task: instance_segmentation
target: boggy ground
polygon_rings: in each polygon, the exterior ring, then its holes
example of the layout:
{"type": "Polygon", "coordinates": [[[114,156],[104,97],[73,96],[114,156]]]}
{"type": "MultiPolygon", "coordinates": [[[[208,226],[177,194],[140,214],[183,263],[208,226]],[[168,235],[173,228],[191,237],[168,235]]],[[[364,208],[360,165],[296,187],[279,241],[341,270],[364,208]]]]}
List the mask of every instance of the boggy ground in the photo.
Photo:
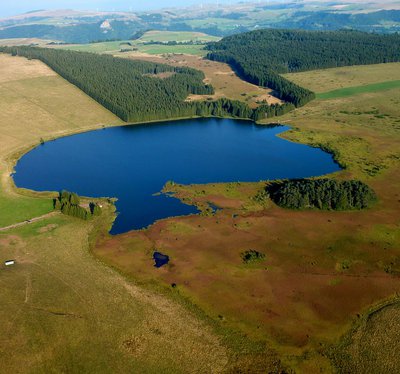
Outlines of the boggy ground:
{"type": "MultiPolygon", "coordinates": [[[[399,259],[400,241],[400,159],[399,108],[400,89],[382,92],[362,94],[334,100],[316,101],[282,118],[282,123],[294,125],[294,129],[281,135],[291,140],[299,141],[331,150],[346,169],[332,176],[341,179],[357,178],[366,181],[376,192],[380,200],[373,208],[363,211],[343,212],[291,211],[277,207],[268,200],[253,199],[263,188],[264,183],[221,184],[198,186],[169,185],[165,188],[184,200],[204,207],[209,201],[224,209],[215,214],[175,218],[157,222],[146,230],[132,232],[110,238],[103,238],[94,251],[97,256],[126,274],[149,285],[156,280],[168,287],[174,282],[177,286],[173,290],[199,306],[223,325],[244,331],[251,339],[264,339],[279,352],[286,363],[300,372],[333,372],[333,361],[340,368],[352,367],[353,372],[362,372],[362,367],[353,362],[367,362],[365,352],[352,345],[339,344],[350,328],[363,315],[369,316],[369,308],[381,300],[388,298],[400,291],[400,263],[399,259]],[[241,251],[254,249],[266,254],[265,260],[257,264],[244,264],[241,259],[241,251]],[[152,253],[156,249],[172,258],[167,266],[157,269],[153,266],[152,253]],[[333,350],[341,359],[329,361],[333,350]]],[[[385,318],[381,318],[380,335],[363,344],[378,347],[385,341],[385,318]]],[[[399,367],[400,363],[396,361],[390,367],[399,367]]],[[[390,351],[385,357],[397,356],[390,351]]],[[[370,365],[374,366],[374,360],[369,359],[370,365]]]]}
{"type": "MultiPolygon", "coordinates": [[[[343,334],[353,319],[370,305],[399,291],[400,263],[398,259],[399,230],[398,221],[392,209],[385,213],[382,209],[349,213],[293,212],[272,206],[265,210],[251,211],[234,208],[229,199],[209,198],[216,193],[209,186],[200,186],[205,191],[205,198],[226,208],[212,216],[195,216],[166,220],[156,223],[147,230],[124,234],[106,241],[96,249],[95,253],[109,263],[137,279],[149,282],[157,279],[168,285],[176,282],[178,291],[203,308],[210,315],[231,327],[242,329],[254,339],[269,338],[278,350],[286,353],[297,354],[311,348],[317,349],[343,334]],[[266,254],[265,260],[258,264],[250,265],[242,263],[241,252],[252,248],[266,254]],[[151,256],[155,249],[170,256],[170,264],[160,269],[154,268],[151,256]]],[[[391,190],[391,198],[398,198],[397,191],[391,190]]],[[[372,185],[379,192],[379,185],[372,185]]]]}

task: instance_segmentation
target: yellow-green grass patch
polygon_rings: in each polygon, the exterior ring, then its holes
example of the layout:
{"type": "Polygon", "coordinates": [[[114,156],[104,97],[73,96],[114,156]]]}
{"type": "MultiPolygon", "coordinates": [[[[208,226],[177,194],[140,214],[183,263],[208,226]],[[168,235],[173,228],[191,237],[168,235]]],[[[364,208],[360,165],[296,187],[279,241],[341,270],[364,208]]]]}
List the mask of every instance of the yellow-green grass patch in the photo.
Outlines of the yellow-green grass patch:
{"type": "Polygon", "coordinates": [[[10,177],[11,169],[18,156],[30,147],[39,144],[41,139],[47,140],[59,136],[101,126],[122,123],[119,119],[87,96],[81,91],[64,80],[43,64],[38,61],[29,61],[23,58],[0,55],[0,94],[2,98],[0,105],[0,165],[1,175],[0,198],[0,226],[3,227],[35,217],[51,211],[52,207],[50,198],[31,197],[16,195],[10,177]]]}
{"type": "Polygon", "coordinates": [[[400,159],[400,88],[395,88],[390,90],[365,93],[353,96],[340,98],[333,100],[317,100],[280,118],[281,122],[293,125],[293,129],[280,135],[285,138],[309,144],[315,146],[320,146],[334,153],[336,158],[352,177],[367,180],[371,177],[377,176],[394,167],[398,167],[400,159]]]}
{"type": "Polygon", "coordinates": [[[400,87],[400,80],[396,80],[394,81],[390,81],[378,83],[367,85],[352,87],[348,87],[326,92],[317,94],[317,99],[324,100],[336,99],[366,93],[372,93],[380,91],[384,91],[399,87],[400,87]]]}
{"type": "Polygon", "coordinates": [[[55,45],[50,47],[82,52],[103,53],[112,52],[116,52],[121,50],[121,48],[126,48],[131,47],[125,43],[130,43],[133,41],[119,41],[103,42],[83,44],[59,45],[55,45]]]}
{"type": "Polygon", "coordinates": [[[334,346],[330,351],[330,355],[339,369],[343,372],[349,372],[359,374],[368,372],[375,373],[381,372],[390,373],[397,372],[400,365],[399,357],[397,353],[399,349],[399,342],[398,335],[400,331],[399,315],[400,313],[400,300],[396,297],[373,307],[364,314],[355,319],[354,325],[350,332],[343,337],[338,345],[334,346]]]}
{"type": "Polygon", "coordinates": [[[137,45],[139,52],[146,53],[153,55],[168,54],[183,54],[194,55],[205,56],[206,52],[203,45],[160,45],[155,44],[155,45],[137,45]]]}
{"type": "Polygon", "coordinates": [[[283,76],[292,81],[317,93],[322,93],[343,88],[367,85],[395,80],[400,80],[400,63],[387,63],[385,64],[363,65],[326,69],[317,70],[305,72],[285,74],[283,76]]]}
{"type": "Polygon", "coordinates": [[[194,369],[198,372],[221,372],[227,363],[227,353],[217,338],[207,326],[181,307],[163,298],[127,282],[119,275],[93,259],[88,250],[88,231],[100,222],[83,222],[77,219],[64,216],[46,222],[0,234],[0,286],[2,331],[0,338],[0,372],[94,372],[98,373],[121,372],[139,372],[143,373],[166,372],[184,373],[194,369]],[[7,268],[2,263],[9,259],[15,259],[15,265],[7,268]],[[53,230],[40,230],[51,225],[53,230]]]}
{"type": "Polygon", "coordinates": [[[49,43],[53,42],[52,40],[48,40],[36,38],[13,38],[9,39],[0,39],[0,45],[3,46],[11,46],[30,45],[34,45],[43,47],[47,45],[49,43]]]}
{"type": "Polygon", "coordinates": [[[152,55],[178,53],[179,54],[186,54],[203,56],[207,53],[204,49],[204,45],[188,44],[167,45],[155,44],[144,44],[151,42],[157,42],[166,43],[171,41],[175,41],[179,43],[186,42],[201,42],[201,43],[220,40],[220,38],[197,32],[183,32],[161,31],[148,31],[140,38],[136,40],[113,41],[83,44],[59,45],[52,45],[49,47],[83,52],[102,53],[117,53],[124,49],[130,50],[128,49],[136,48],[141,53],[147,53],[152,55]]]}
{"type": "Polygon", "coordinates": [[[217,41],[221,39],[221,38],[203,33],[199,32],[181,31],[159,31],[153,30],[155,31],[149,31],[145,33],[136,41],[149,42],[153,41],[158,42],[167,42],[171,41],[182,42],[191,42],[189,41],[198,42],[206,42],[217,41]]]}

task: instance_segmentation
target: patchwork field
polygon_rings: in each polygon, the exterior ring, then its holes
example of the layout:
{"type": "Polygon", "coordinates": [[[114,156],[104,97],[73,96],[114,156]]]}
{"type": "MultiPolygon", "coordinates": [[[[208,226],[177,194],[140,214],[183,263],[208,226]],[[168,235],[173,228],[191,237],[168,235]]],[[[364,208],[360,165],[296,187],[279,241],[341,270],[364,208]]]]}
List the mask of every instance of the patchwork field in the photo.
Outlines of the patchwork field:
{"type": "MultiPolygon", "coordinates": [[[[119,53],[123,49],[136,48],[137,50],[136,54],[139,55],[143,53],[151,55],[168,54],[172,54],[176,53],[183,54],[205,56],[204,45],[156,45],[158,44],[151,45],[135,44],[131,41],[125,41],[125,43],[132,43],[132,47],[120,41],[115,42],[106,42],[86,44],[54,46],[54,48],[59,48],[76,51],[98,53],[119,53]]],[[[129,52],[124,52],[125,54],[129,52]]]]}
{"type": "Polygon", "coordinates": [[[132,42],[130,41],[111,41],[109,42],[102,42],[86,44],[73,44],[57,46],[51,46],[54,48],[58,48],[67,50],[71,50],[80,52],[103,53],[108,53],[119,52],[123,43],[132,42]]]}
{"type": "Polygon", "coordinates": [[[186,45],[182,44],[172,45],[150,44],[145,44],[143,43],[156,42],[160,42],[165,43],[175,41],[178,43],[194,41],[192,42],[207,42],[220,40],[220,38],[202,33],[196,32],[149,31],[136,40],[115,41],[95,43],[85,44],[78,44],[55,46],[51,47],[85,52],[102,53],[115,53],[119,52],[123,49],[136,48],[138,53],[144,53],[152,55],[167,54],[183,54],[204,56],[207,53],[204,50],[204,45],[198,44],[186,45]]]}
{"type": "MultiPolygon", "coordinates": [[[[277,351],[288,365],[300,372],[334,372],[333,361],[341,368],[351,367],[353,372],[363,373],[367,349],[343,343],[342,339],[361,315],[368,319],[370,307],[400,291],[400,263],[398,259],[400,247],[400,152],[400,88],[393,88],[386,91],[369,92],[338,99],[317,100],[281,118],[280,122],[292,125],[294,129],[281,135],[288,139],[323,147],[333,152],[337,160],[347,168],[333,177],[341,179],[358,178],[369,184],[378,194],[379,202],[368,211],[352,212],[292,211],[279,208],[267,200],[255,198],[265,184],[221,184],[198,186],[168,186],[168,191],[176,192],[180,198],[204,207],[208,201],[224,209],[213,215],[194,216],[157,222],[146,230],[124,234],[113,238],[104,238],[95,249],[96,254],[131,277],[148,284],[157,279],[166,286],[175,283],[179,292],[227,327],[241,330],[254,339],[264,339],[277,351]],[[241,252],[251,249],[264,253],[266,258],[257,264],[243,264],[241,252]],[[151,254],[156,249],[170,256],[170,264],[160,269],[154,269],[151,254]],[[333,356],[339,357],[336,361],[327,359],[333,356]]],[[[374,341],[361,343],[379,346],[379,342],[385,342],[386,324],[377,330],[374,341]]],[[[376,72],[375,81],[387,80],[385,66],[380,66],[376,72]]],[[[393,350],[389,352],[378,351],[374,357],[396,357],[393,350]]],[[[329,81],[332,71],[326,70],[325,80],[329,81]]],[[[382,324],[390,323],[382,316],[382,324]]],[[[399,367],[396,360],[392,365],[399,367]]],[[[368,84],[366,76],[363,83],[368,84]]]]}
{"type": "Polygon", "coordinates": [[[153,30],[145,33],[136,41],[145,42],[155,41],[166,42],[172,41],[183,42],[193,41],[196,42],[206,42],[217,41],[221,38],[210,35],[198,32],[172,31],[159,31],[153,30]]]}

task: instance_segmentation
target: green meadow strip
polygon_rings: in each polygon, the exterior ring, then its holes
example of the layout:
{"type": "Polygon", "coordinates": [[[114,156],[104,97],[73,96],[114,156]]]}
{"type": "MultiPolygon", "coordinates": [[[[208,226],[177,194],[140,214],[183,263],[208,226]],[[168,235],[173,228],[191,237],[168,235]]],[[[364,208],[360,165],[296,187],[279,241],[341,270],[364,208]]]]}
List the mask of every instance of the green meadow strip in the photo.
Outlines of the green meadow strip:
{"type": "Polygon", "coordinates": [[[366,93],[381,91],[387,90],[400,87],[400,80],[396,80],[394,81],[390,81],[371,84],[367,85],[343,88],[321,93],[316,94],[317,99],[324,100],[334,99],[339,98],[347,97],[359,94],[366,93]]]}

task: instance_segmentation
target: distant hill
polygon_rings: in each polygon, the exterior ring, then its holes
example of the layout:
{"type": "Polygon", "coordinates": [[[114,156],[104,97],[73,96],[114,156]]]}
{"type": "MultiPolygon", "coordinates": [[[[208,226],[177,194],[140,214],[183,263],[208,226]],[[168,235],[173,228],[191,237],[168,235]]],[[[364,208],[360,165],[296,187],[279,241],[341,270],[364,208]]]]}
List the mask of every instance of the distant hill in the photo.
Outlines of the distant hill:
{"type": "Polygon", "coordinates": [[[94,41],[117,39],[128,39],[137,32],[148,30],[175,31],[194,31],[216,36],[223,36],[265,28],[294,28],[310,30],[326,30],[353,29],[370,32],[389,33],[400,31],[400,3],[392,0],[382,1],[375,0],[364,3],[358,0],[338,1],[332,2],[322,1],[316,6],[305,0],[288,0],[280,2],[238,3],[221,6],[208,4],[177,9],[166,9],[148,12],[108,12],[65,10],[38,10],[0,20],[0,38],[42,38],[73,43],[87,43],[94,41]],[[101,27],[104,23],[109,24],[107,28],[101,27]]]}
{"type": "Polygon", "coordinates": [[[110,28],[101,28],[105,20],[99,20],[92,23],[84,23],[61,26],[39,24],[15,26],[6,27],[0,30],[0,39],[21,38],[35,38],[57,40],[69,43],[88,43],[93,41],[117,39],[129,39],[135,33],[141,29],[141,25],[133,21],[114,21],[110,22],[110,28]]]}

